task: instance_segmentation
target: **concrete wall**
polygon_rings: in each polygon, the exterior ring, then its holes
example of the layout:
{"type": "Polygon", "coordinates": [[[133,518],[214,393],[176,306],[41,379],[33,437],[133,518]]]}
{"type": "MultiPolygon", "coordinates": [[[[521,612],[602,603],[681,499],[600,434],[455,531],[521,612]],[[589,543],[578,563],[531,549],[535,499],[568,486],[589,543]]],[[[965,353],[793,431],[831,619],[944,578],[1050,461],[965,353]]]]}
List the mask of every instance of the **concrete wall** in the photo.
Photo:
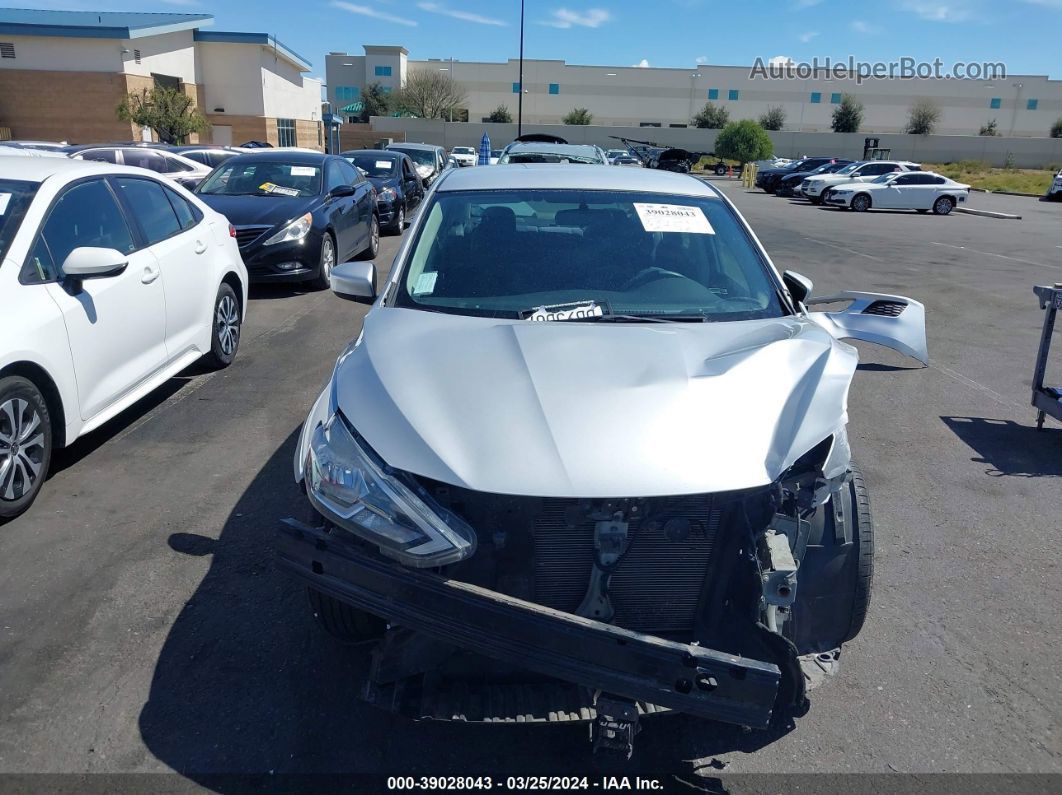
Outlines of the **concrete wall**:
{"type": "Polygon", "coordinates": [[[3,40],[13,42],[17,56],[13,59],[0,59],[0,73],[7,71],[35,70],[65,72],[108,72],[115,73],[123,71],[123,56],[121,52],[128,43],[117,40],[57,37],[15,36],[4,34],[3,40]]]}
{"type": "Polygon", "coordinates": [[[274,57],[272,52],[260,47],[261,79],[264,113],[267,117],[280,118],[288,118],[317,121],[320,117],[321,80],[304,77],[300,71],[288,62],[274,57]]]}
{"type": "Polygon", "coordinates": [[[242,116],[265,116],[264,95],[261,89],[261,67],[258,52],[259,46],[224,42],[198,42],[197,50],[204,89],[203,105],[207,112],[214,113],[216,108],[224,108],[225,115],[242,116]]]}
{"type": "Polygon", "coordinates": [[[122,48],[130,51],[122,55],[124,73],[148,77],[153,74],[158,74],[178,77],[182,83],[198,83],[203,81],[197,69],[196,49],[192,30],[154,36],[150,36],[121,42],[122,48]],[[140,51],[141,63],[135,63],[135,49],[140,51]]]}
{"type": "MultiPolygon", "coordinates": [[[[1046,165],[1062,163],[1062,139],[932,135],[920,136],[897,134],[880,136],[882,147],[892,147],[892,158],[931,162],[952,162],[965,159],[985,160],[997,166],[1003,166],[1009,152],[1016,167],[1039,168],[1046,165]]],[[[371,128],[382,136],[402,133],[408,141],[441,145],[449,149],[456,145],[477,147],[483,132],[487,132],[495,148],[500,148],[516,137],[516,124],[466,123],[384,117],[372,117],[371,128]]],[[[650,128],[607,126],[573,126],[525,124],[522,131],[551,133],[565,138],[572,143],[592,143],[608,149],[622,145],[611,136],[621,136],[699,151],[712,151],[719,131],[690,128],[650,128]]],[[[793,157],[803,154],[859,158],[862,154],[865,134],[811,133],[783,131],[769,133],[775,145],[775,155],[793,157]]]]}

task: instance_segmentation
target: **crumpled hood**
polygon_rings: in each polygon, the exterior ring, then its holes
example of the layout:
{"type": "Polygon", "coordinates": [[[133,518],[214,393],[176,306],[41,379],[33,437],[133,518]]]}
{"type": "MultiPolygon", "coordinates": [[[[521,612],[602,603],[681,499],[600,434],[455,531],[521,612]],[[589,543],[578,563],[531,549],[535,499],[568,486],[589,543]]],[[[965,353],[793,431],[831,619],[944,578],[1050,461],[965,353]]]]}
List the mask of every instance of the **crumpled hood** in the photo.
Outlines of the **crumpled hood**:
{"type": "Polygon", "coordinates": [[[721,491],[764,485],[775,479],[803,453],[845,425],[847,393],[857,360],[856,352],[805,318],[702,324],[555,323],[475,318],[405,309],[377,308],[366,317],[361,343],[341,357],[335,376],[336,401],[343,413],[390,466],[470,489],[503,494],[562,497],[633,497],[721,491]]]}

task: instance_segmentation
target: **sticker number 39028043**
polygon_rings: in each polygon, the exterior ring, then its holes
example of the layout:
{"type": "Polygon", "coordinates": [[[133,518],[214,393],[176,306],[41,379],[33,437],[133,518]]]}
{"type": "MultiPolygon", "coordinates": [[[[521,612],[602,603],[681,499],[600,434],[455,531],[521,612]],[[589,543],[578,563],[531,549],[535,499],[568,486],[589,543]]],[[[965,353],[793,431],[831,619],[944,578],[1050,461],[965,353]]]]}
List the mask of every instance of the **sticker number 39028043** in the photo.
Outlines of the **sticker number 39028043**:
{"type": "Polygon", "coordinates": [[[703,234],[714,234],[714,230],[700,207],[683,205],[644,203],[637,203],[633,205],[646,232],[669,232],[703,234]]]}

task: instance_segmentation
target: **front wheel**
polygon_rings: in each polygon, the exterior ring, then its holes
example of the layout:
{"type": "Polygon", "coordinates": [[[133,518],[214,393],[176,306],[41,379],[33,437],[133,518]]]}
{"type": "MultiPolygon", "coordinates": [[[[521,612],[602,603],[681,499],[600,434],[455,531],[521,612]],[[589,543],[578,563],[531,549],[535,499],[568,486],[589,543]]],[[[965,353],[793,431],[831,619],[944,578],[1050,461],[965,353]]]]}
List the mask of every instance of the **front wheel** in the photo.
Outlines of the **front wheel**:
{"type": "Polygon", "coordinates": [[[308,588],[308,595],[312,614],[320,626],[330,635],[344,642],[355,643],[376,640],[383,636],[387,621],[374,615],[351,606],[313,588],[308,588]]]}
{"type": "Polygon", "coordinates": [[[933,206],[933,213],[939,215],[947,215],[951,213],[955,206],[955,202],[950,196],[942,196],[936,200],[933,206]]]}
{"type": "Polygon", "coordinates": [[[360,254],[359,258],[367,260],[375,259],[379,252],[380,238],[380,226],[378,217],[374,213],[371,219],[370,228],[369,243],[365,250],[360,254]]]}
{"type": "Polygon", "coordinates": [[[857,212],[864,212],[870,209],[871,205],[871,198],[866,194],[858,194],[851,200],[851,209],[857,212]]]}
{"type": "Polygon", "coordinates": [[[238,299],[234,290],[229,284],[223,283],[219,288],[215,301],[211,339],[211,349],[205,358],[210,368],[216,370],[228,367],[234,360],[238,349],[242,326],[242,318],[238,299]]]}
{"type": "Polygon", "coordinates": [[[723,164],[717,164],[715,167],[715,174],[718,176],[725,176],[727,172],[727,167],[723,164]]]}
{"type": "Polygon", "coordinates": [[[52,429],[49,408],[41,392],[33,382],[20,376],[0,377],[0,520],[12,519],[27,510],[34,501],[48,474],[52,449],[52,429]]]}
{"type": "Polygon", "coordinates": [[[406,223],[405,208],[400,206],[393,221],[388,230],[391,234],[400,235],[404,229],[406,223]]]}
{"type": "Polygon", "coordinates": [[[808,199],[811,204],[816,205],[821,205],[823,200],[822,197],[810,196],[809,195],[808,199]]]}
{"type": "Polygon", "coordinates": [[[319,267],[317,276],[311,282],[312,286],[318,289],[328,289],[331,285],[331,272],[336,263],[336,247],[335,242],[330,233],[325,232],[322,237],[319,261],[319,267]]]}

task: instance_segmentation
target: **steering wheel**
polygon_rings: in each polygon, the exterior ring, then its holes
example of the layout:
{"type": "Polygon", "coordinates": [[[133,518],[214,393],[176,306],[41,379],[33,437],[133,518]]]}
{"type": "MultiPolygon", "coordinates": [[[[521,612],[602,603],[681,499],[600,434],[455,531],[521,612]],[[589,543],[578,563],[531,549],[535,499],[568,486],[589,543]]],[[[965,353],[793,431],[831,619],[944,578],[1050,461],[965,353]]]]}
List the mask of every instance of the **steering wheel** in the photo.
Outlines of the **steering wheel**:
{"type": "Polygon", "coordinates": [[[694,281],[687,276],[680,273],[655,266],[651,266],[643,269],[636,274],[621,287],[619,291],[626,291],[645,284],[663,279],[678,278],[694,281]]]}

